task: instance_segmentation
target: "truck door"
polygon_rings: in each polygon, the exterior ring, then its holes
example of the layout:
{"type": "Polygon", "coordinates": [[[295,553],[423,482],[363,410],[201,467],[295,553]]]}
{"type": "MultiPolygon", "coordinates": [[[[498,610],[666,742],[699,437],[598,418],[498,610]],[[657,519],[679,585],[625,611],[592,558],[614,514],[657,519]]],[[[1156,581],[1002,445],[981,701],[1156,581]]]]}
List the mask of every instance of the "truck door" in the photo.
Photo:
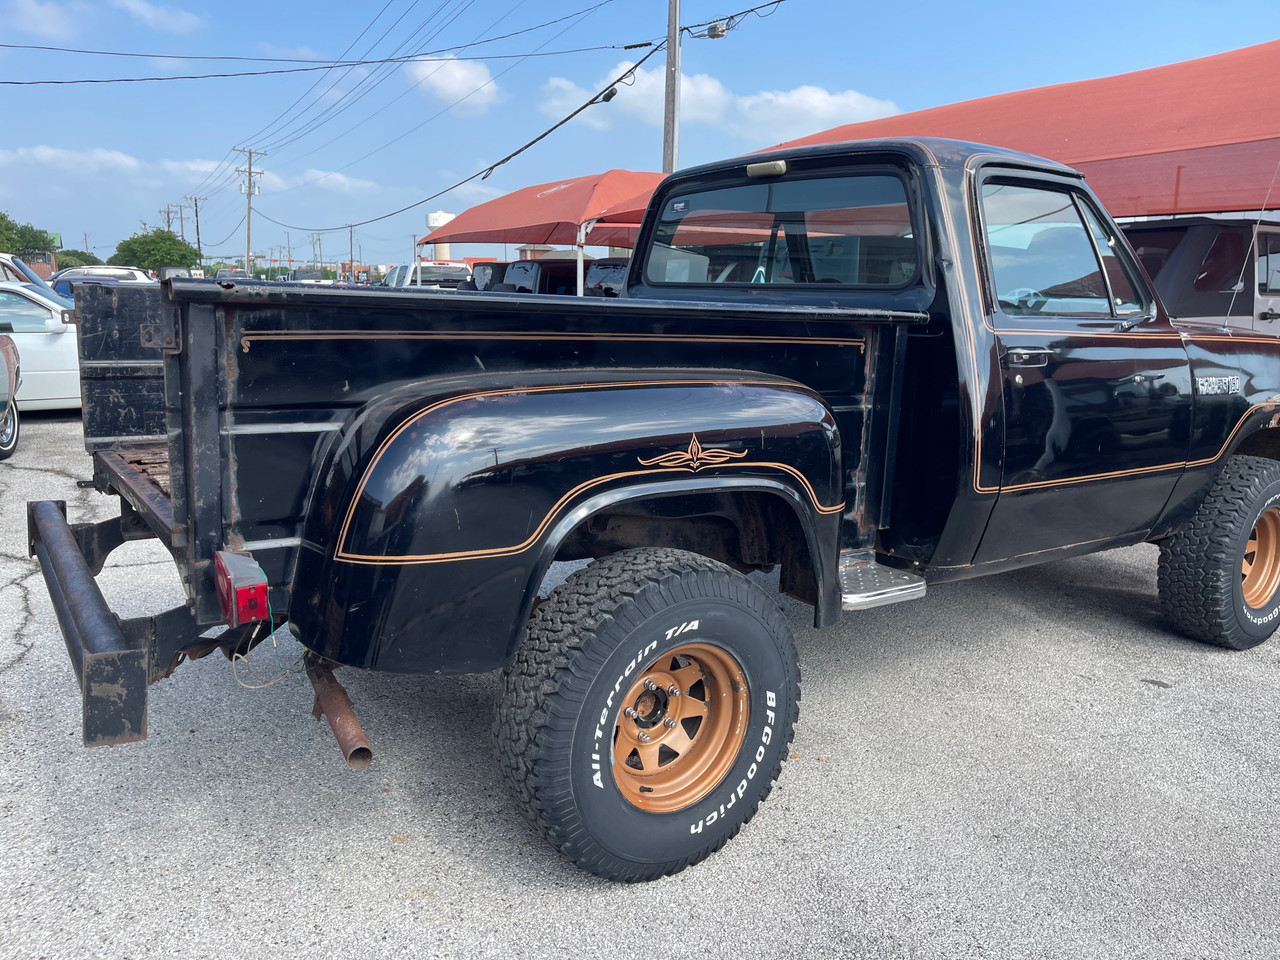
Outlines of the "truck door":
{"type": "Polygon", "coordinates": [[[1180,338],[1157,308],[1116,228],[1085,192],[1067,182],[988,173],[978,185],[990,304],[985,317],[999,362],[1005,430],[1003,451],[981,451],[984,463],[1002,456],[999,495],[974,562],[996,561],[1066,546],[1092,544],[1149,530],[1162,510],[1187,459],[1191,402],[1188,360],[1180,338]]]}
{"type": "Polygon", "coordinates": [[[1256,331],[1280,335],[1280,229],[1259,228],[1257,235],[1258,264],[1257,269],[1257,292],[1255,326],[1256,331]]]}

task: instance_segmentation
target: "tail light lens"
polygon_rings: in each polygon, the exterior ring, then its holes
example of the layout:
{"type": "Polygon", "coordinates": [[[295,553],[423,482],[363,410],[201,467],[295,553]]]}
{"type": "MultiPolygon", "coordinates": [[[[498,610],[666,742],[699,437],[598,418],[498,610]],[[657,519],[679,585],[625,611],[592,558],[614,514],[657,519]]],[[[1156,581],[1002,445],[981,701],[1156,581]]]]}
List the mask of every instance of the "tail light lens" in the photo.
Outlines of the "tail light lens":
{"type": "Polygon", "coordinates": [[[217,593],[224,618],[229,626],[234,627],[256,621],[268,619],[269,613],[267,598],[268,584],[265,575],[256,561],[250,555],[219,550],[215,556],[215,577],[217,593]]]}

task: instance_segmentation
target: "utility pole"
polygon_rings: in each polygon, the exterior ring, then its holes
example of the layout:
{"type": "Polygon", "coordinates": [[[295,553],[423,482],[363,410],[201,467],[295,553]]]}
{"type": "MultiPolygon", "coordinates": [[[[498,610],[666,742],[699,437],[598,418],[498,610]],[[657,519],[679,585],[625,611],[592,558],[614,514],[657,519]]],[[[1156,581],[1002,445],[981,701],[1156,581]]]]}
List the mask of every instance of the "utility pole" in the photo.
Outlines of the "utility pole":
{"type": "Polygon", "coordinates": [[[246,155],[247,163],[245,167],[236,168],[236,172],[246,174],[245,192],[246,196],[245,243],[245,255],[244,268],[247,274],[252,275],[251,262],[251,228],[252,198],[255,188],[254,177],[263,175],[263,170],[253,170],[253,159],[255,152],[260,157],[268,156],[265,152],[255,151],[250,148],[232,148],[236,152],[240,152],[246,155]]]}
{"type": "Polygon", "coordinates": [[[353,226],[349,224],[349,280],[354,273],[354,249],[353,226]]]}
{"type": "Polygon", "coordinates": [[[200,237],[199,216],[198,204],[202,200],[206,200],[209,198],[193,196],[183,197],[193,202],[195,225],[197,245],[197,249],[200,260],[203,260],[202,250],[200,237]]]}
{"type": "Polygon", "coordinates": [[[165,219],[165,230],[171,232],[171,222],[172,209],[171,204],[159,212],[165,219]]]}
{"type": "Polygon", "coordinates": [[[180,229],[180,237],[185,243],[185,235],[184,214],[185,204],[180,203],[174,205],[177,209],[179,217],[180,229]]]}
{"type": "Polygon", "coordinates": [[[666,48],[666,63],[664,108],[663,173],[672,173],[676,168],[678,153],[678,130],[679,118],[681,31],[680,26],[680,0],[669,0],[669,15],[666,48]]]}

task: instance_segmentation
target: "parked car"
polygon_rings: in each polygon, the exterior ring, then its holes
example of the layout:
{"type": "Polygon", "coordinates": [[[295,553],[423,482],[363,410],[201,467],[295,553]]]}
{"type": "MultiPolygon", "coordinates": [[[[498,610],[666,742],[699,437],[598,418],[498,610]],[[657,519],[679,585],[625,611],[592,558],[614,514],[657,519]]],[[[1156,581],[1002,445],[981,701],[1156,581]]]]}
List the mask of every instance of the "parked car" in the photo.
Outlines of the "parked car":
{"type": "Polygon", "coordinates": [[[135,267],[107,265],[90,265],[70,268],[59,271],[51,277],[51,280],[96,279],[111,279],[121,283],[153,283],[157,282],[145,271],[135,267]]]}
{"type": "Polygon", "coordinates": [[[195,276],[191,268],[173,267],[162,267],[159,272],[158,279],[162,281],[171,278],[194,278],[195,276]]]}
{"type": "Polygon", "coordinates": [[[11,336],[23,361],[23,379],[16,395],[17,404],[22,411],[45,409],[76,409],[81,405],[76,327],[67,321],[73,304],[55,293],[43,294],[34,284],[0,282],[0,332],[11,336]]]}
{"type": "Polygon", "coordinates": [[[1125,232],[1170,314],[1182,321],[1243,334],[1276,335],[1280,327],[1280,220],[1185,217],[1142,221],[1124,225],[1125,232]]]}
{"type": "Polygon", "coordinates": [[[303,267],[301,268],[294,268],[289,271],[287,278],[289,282],[305,283],[321,285],[331,283],[325,278],[323,269],[319,267],[303,267]]]}
{"type": "Polygon", "coordinates": [[[392,269],[383,282],[383,286],[410,287],[429,289],[456,289],[460,283],[471,280],[472,275],[471,268],[463,261],[425,261],[418,264],[403,264],[392,269]]]}
{"type": "Polygon", "coordinates": [[[216,279],[252,279],[245,269],[237,268],[221,268],[217,270],[216,279]]]}
{"type": "Polygon", "coordinates": [[[524,260],[508,263],[502,283],[490,288],[496,292],[504,292],[573,295],[577,294],[577,260],[568,258],[544,258],[536,260],[524,260]]]}
{"type": "Polygon", "coordinates": [[[69,299],[73,298],[73,285],[90,283],[102,285],[115,285],[121,282],[115,279],[104,277],[57,277],[51,278],[53,291],[60,295],[69,299]]]}
{"type": "Polygon", "coordinates": [[[17,349],[11,337],[0,333],[0,460],[8,459],[16,450],[20,433],[20,424],[15,397],[21,378],[19,356],[17,349]]]}

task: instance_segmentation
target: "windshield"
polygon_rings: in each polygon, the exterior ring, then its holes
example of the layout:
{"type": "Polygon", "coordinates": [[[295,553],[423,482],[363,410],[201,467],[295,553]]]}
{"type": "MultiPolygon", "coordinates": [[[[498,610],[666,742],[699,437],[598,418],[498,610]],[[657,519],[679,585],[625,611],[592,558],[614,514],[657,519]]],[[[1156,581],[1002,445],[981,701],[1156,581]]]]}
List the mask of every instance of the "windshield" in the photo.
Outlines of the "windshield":
{"type": "Polygon", "coordinates": [[[19,258],[15,256],[11,259],[13,267],[25,277],[29,283],[34,284],[39,291],[58,300],[65,300],[51,288],[45,280],[36,274],[19,258]]]}
{"type": "Polygon", "coordinates": [[[305,280],[320,280],[324,279],[324,271],[320,268],[303,268],[292,271],[292,279],[300,281],[305,280]]]}
{"type": "Polygon", "coordinates": [[[472,275],[469,268],[465,266],[453,266],[425,265],[420,268],[417,283],[427,283],[445,280],[454,280],[461,281],[467,279],[472,275]]]}

